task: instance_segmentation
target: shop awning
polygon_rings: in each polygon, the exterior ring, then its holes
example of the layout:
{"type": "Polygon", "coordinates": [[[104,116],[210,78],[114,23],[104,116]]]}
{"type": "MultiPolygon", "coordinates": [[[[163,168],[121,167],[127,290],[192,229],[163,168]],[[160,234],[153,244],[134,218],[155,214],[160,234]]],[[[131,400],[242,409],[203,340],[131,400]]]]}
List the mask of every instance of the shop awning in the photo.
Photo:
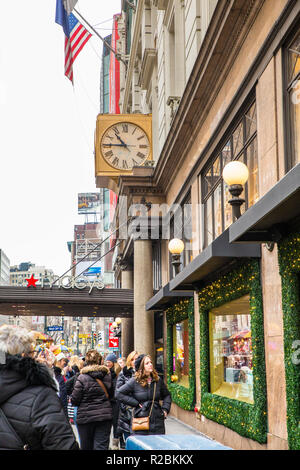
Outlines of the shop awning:
{"type": "Polygon", "coordinates": [[[261,249],[259,245],[251,243],[243,244],[229,244],[229,229],[227,229],[178,274],[169,282],[170,291],[175,291],[179,290],[188,291],[198,289],[200,281],[202,281],[214,272],[225,266],[235,259],[242,258],[261,258],[261,249]]]}
{"type": "Polygon", "coordinates": [[[157,292],[146,304],[146,311],[154,310],[158,311],[159,310],[165,310],[168,306],[178,302],[178,301],[182,300],[182,297],[186,298],[187,297],[191,297],[195,294],[191,291],[187,292],[188,291],[182,291],[184,292],[179,291],[171,292],[169,286],[169,282],[157,292]]]}
{"type": "Polygon", "coordinates": [[[286,174],[281,180],[250,208],[234,223],[229,227],[229,242],[242,242],[246,243],[251,242],[262,243],[279,241],[284,231],[284,225],[300,216],[300,162],[286,174]]]}

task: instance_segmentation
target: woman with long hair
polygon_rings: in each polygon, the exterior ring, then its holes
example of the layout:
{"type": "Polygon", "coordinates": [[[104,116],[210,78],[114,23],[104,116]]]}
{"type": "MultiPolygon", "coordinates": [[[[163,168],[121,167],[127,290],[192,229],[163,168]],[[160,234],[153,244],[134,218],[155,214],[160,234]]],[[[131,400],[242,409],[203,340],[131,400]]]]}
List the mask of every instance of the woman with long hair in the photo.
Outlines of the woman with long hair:
{"type": "MultiPolygon", "coordinates": [[[[132,411],[132,407],[128,406],[121,402],[120,407],[118,425],[118,432],[122,438],[122,440],[120,436],[120,444],[121,448],[124,448],[126,439],[130,436],[130,427],[132,411]]],[[[116,386],[116,390],[117,390],[130,380],[135,374],[135,360],[137,359],[138,355],[137,351],[132,351],[128,356],[126,360],[126,364],[123,368],[118,377],[116,386]]]]}
{"type": "Polygon", "coordinates": [[[159,376],[153,365],[151,356],[142,354],[135,361],[135,367],[136,371],[135,376],[126,383],[116,390],[116,398],[122,403],[133,408],[132,417],[145,417],[151,414],[149,422],[149,430],[137,431],[131,431],[132,434],[140,434],[144,435],[151,434],[165,434],[165,420],[170,410],[171,404],[171,396],[164,382],[159,376]],[[162,400],[162,405],[159,404],[162,400]]]}

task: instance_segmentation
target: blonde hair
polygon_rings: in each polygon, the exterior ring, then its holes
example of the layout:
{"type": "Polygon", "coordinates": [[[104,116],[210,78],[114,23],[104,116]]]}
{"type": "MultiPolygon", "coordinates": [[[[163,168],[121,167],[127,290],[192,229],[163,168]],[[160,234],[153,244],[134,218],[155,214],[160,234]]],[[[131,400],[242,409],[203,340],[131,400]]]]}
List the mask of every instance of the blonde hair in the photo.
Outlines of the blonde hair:
{"type": "Polygon", "coordinates": [[[80,371],[83,367],[84,363],[79,357],[80,356],[75,355],[71,357],[68,365],[71,367],[75,365],[77,366],[80,371]]]}
{"type": "Polygon", "coordinates": [[[127,368],[131,368],[132,367],[131,364],[132,361],[135,356],[139,354],[138,353],[137,351],[133,351],[127,356],[126,363],[127,368]]]}
{"type": "Polygon", "coordinates": [[[8,354],[14,355],[21,354],[29,354],[34,350],[35,346],[35,334],[23,328],[17,326],[9,325],[2,325],[0,328],[0,350],[8,354]]]}

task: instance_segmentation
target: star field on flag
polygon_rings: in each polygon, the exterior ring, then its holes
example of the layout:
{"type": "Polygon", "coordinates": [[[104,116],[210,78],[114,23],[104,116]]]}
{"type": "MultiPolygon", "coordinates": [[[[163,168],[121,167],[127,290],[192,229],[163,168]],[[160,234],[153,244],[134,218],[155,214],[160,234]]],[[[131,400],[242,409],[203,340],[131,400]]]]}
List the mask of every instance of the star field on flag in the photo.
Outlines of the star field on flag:
{"type": "Polygon", "coordinates": [[[71,12],[68,16],[68,14],[64,7],[62,0],[57,0],[56,9],[56,22],[62,26],[65,34],[65,74],[73,84],[73,64],[77,56],[92,35],[86,29],[71,12]]]}

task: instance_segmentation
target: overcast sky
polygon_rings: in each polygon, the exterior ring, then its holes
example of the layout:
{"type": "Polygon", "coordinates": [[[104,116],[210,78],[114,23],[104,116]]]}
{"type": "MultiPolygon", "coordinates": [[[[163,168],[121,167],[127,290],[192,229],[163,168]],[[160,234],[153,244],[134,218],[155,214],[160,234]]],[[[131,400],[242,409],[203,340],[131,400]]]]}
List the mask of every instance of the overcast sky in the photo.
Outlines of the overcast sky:
{"type": "MultiPolygon", "coordinates": [[[[59,276],[70,267],[70,254],[67,248],[67,241],[72,240],[74,224],[84,223],[84,216],[77,216],[77,193],[95,191],[93,144],[96,117],[99,112],[100,78],[100,67],[103,44],[97,36],[91,38],[76,59],[74,66],[74,90],[71,83],[64,75],[64,34],[62,28],[55,23],[55,12],[56,0],[20,0],[14,1],[0,0],[1,11],[0,46],[0,247],[9,256],[11,266],[27,260],[54,270],[59,276]]],[[[121,0],[78,0],[77,9],[92,25],[96,25],[102,37],[111,33],[112,15],[120,12],[121,0]]]]}

